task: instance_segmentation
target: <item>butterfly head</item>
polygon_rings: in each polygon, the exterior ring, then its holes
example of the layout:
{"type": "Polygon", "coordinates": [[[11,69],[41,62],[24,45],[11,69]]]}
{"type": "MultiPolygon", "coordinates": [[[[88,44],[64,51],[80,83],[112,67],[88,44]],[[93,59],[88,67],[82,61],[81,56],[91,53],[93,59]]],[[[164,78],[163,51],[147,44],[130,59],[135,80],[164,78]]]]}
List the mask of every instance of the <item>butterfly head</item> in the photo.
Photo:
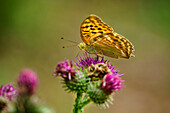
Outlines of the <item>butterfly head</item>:
{"type": "Polygon", "coordinates": [[[81,43],[77,45],[79,46],[78,47],[82,50],[86,51],[86,44],[85,43],[81,43]]]}

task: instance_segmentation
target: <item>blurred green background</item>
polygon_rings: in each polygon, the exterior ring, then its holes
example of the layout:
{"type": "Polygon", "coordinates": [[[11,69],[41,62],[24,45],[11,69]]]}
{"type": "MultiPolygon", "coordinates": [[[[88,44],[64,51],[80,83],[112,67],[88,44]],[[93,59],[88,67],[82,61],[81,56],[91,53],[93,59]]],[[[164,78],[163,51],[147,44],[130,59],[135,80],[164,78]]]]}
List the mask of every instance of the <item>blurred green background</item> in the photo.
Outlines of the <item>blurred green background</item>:
{"type": "MultiPolygon", "coordinates": [[[[55,78],[51,75],[55,69],[56,63],[63,60],[66,58],[76,60],[76,56],[80,50],[76,47],[63,49],[62,46],[67,45],[73,45],[66,41],[60,40],[60,36],[73,41],[81,42],[80,33],[80,27],[81,23],[88,15],[93,14],[97,15],[106,23],[114,28],[116,32],[120,33],[131,41],[135,47],[135,53],[136,57],[128,60],[124,59],[116,59],[108,58],[116,68],[120,69],[120,73],[126,73],[122,78],[126,80],[125,83],[126,87],[121,91],[116,94],[114,104],[108,109],[101,109],[97,106],[93,104],[88,105],[85,109],[85,113],[162,113],[166,113],[170,112],[170,69],[169,71],[170,63],[170,39],[169,35],[170,31],[170,9],[168,1],[148,1],[140,0],[138,1],[108,0],[42,0],[1,0],[0,3],[0,83],[3,84],[13,83],[14,85],[19,72],[24,68],[30,68],[34,70],[38,73],[40,80],[40,84],[37,93],[40,98],[43,99],[44,103],[53,108],[58,113],[71,113],[74,102],[74,95],[65,92],[60,83],[60,78],[55,78]]],[[[84,53],[81,51],[80,55],[84,53]]]]}

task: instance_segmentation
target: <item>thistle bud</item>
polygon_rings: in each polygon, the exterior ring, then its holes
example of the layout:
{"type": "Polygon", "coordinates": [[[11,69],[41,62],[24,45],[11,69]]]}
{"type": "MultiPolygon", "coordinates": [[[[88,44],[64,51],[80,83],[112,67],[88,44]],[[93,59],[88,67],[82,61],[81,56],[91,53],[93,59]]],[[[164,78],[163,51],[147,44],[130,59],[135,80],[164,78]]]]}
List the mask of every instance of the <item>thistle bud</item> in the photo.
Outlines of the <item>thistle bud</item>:
{"type": "Polygon", "coordinates": [[[17,92],[15,88],[10,84],[4,86],[2,85],[1,84],[0,91],[0,112],[6,107],[8,106],[8,102],[13,99],[16,95],[17,92]]]}
{"type": "Polygon", "coordinates": [[[75,76],[75,72],[76,73],[74,69],[73,70],[73,65],[71,60],[70,62],[70,66],[67,60],[66,60],[62,62],[59,62],[56,67],[56,71],[54,72],[54,76],[60,76],[66,80],[70,80],[68,81],[74,80],[75,76]]]}
{"type": "Polygon", "coordinates": [[[23,95],[24,94],[29,95],[33,95],[35,92],[38,85],[39,80],[36,73],[33,71],[29,69],[25,69],[21,71],[17,80],[18,85],[19,89],[18,91],[19,95],[23,95]]]}
{"type": "Polygon", "coordinates": [[[107,94],[111,94],[113,92],[121,90],[123,87],[123,83],[121,82],[123,82],[119,76],[117,73],[117,75],[107,74],[103,79],[102,84],[101,82],[101,87],[107,94]]]}
{"type": "Polygon", "coordinates": [[[109,95],[106,94],[104,90],[103,90],[99,87],[98,83],[93,84],[95,83],[92,84],[90,85],[87,93],[88,93],[88,94],[90,98],[94,103],[99,105],[104,104],[106,103],[109,98],[109,95]]]}

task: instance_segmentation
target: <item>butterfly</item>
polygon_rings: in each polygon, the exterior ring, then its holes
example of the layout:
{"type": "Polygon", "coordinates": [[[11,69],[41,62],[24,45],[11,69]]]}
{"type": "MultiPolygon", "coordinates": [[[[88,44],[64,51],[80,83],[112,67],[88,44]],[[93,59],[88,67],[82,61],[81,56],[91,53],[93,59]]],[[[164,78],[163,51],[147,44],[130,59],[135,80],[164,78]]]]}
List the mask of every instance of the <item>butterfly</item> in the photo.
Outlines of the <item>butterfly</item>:
{"type": "Polygon", "coordinates": [[[103,56],[103,55],[114,58],[125,58],[129,59],[131,57],[135,57],[135,55],[133,55],[134,47],[130,41],[121,35],[115,32],[114,32],[113,28],[103,22],[98,16],[94,15],[90,15],[83,21],[80,27],[80,32],[83,43],[78,44],[78,47],[88,53],[93,54],[99,54],[103,56]]]}

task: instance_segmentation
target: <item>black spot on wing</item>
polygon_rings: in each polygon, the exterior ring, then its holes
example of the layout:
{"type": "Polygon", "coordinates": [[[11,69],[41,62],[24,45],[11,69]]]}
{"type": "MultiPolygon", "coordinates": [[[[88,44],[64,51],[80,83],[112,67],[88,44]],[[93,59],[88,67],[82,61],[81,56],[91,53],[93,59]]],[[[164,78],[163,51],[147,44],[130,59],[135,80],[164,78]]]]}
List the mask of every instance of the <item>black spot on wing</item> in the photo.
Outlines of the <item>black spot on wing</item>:
{"type": "Polygon", "coordinates": [[[92,30],[96,30],[94,28],[90,28],[92,30]]]}
{"type": "Polygon", "coordinates": [[[102,22],[98,19],[96,19],[98,23],[102,22]]]}
{"type": "Polygon", "coordinates": [[[119,38],[119,36],[116,36],[116,38],[119,38]]]}
{"type": "Polygon", "coordinates": [[[127,46],[128,48],[128,44],[126,43],[124,43],[126,48],[127,46]]]}
{"type": "Polygon", "coordinates": [[[91,20],[89,20],[93,23],[95,23],[95,21],[91,20]]]}
{"type": "Polygon", "coordinates": [[[88,28],[90,26],[83,26],[85,27],[80,27],[83,28],[88,28]]]}
{"type": "Polygon", "coordinates": [[[92,39],[95,41],[97,41],[97,38],[92,39]]]}
{"type": "Polygon", "coordinates": [[[118,42],[118,40],[117,39],[113,39],[113,41],[118,42]]]}
{"type": "Polygon", "coordinates": [[[86,32],[90,32],[88,31],[83,31],[86,32]]]}
{"type": "Polygon", "coordinates": [[[99,33],[103,34],[103,32],[101,30],[99,33]]]}
{"type": "Polygon", "coordinates": [[[83,23],[91,23],[87,21],[86,21],[83,23]]]}
{"type": "Polygon", "coordinates": [[[98,38],[103,38],[103,35],[99,35],[98,38]]]}
{"type": "Polygon", "coordinates": [[[113,33],[107,33],[107,35],[115,36],[113,34],[113,33]]]}
{"type": "Polygon", "coordinates": [[[96,32],[92,32],[90,33],[96,34],[96,32]]]}

